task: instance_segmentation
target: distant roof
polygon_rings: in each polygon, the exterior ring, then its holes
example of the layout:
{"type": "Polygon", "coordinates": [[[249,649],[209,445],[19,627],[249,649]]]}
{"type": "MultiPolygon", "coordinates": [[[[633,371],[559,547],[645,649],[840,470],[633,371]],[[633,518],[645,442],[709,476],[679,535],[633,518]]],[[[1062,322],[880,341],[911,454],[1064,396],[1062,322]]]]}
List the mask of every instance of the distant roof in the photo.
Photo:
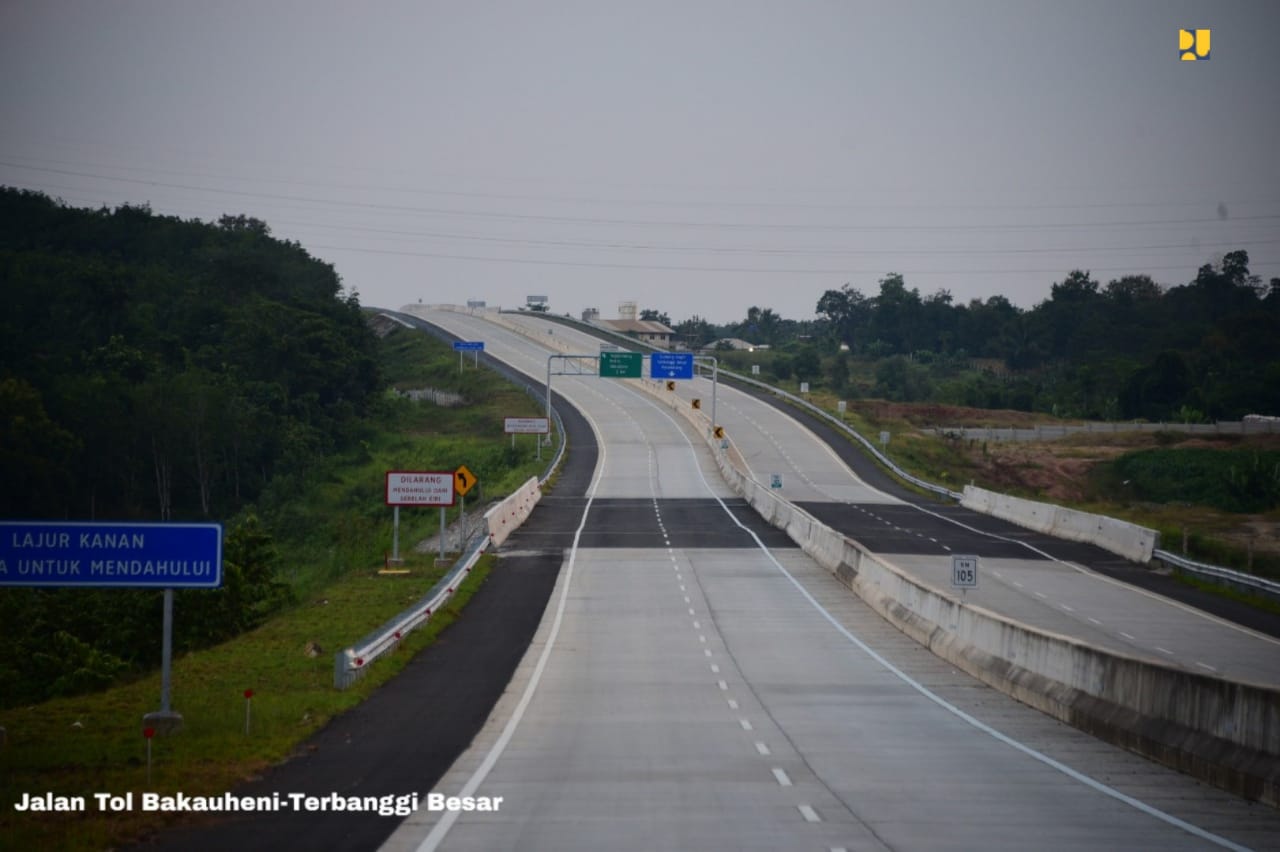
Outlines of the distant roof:
{"type": "Polygon", "coordinates": [[[660,322],[654,321],[619,319],[597,319],[595,322],[621,332],[628,333],[671,335],[675,333],[673,329],[660,322]]]}
{"type": "Polygon", "coordinates": [[[727,344],[736,350],[751,350],[759,348],[767,348],[738,338],[723,338],[712,341],[701,348],[704,350],[712,350],[717,348],[719,344],[727,344]]]}

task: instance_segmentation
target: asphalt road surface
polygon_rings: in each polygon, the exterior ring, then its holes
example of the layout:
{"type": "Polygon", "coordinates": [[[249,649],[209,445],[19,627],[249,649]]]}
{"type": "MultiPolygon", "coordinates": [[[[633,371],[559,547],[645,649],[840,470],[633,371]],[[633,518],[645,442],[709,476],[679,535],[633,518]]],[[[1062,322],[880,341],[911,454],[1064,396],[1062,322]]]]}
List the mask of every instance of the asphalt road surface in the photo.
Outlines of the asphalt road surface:
{"type": "MultiPolygon", "coordinates": [[[[755,518],[720,480],[710,451],[686,422],[623,381],[556,376],[557,409],[567,416],[573,466],[502,550],[502,562],[457,624],[361,708],[331,724],[296,758],[245,788],[355,795],[471,796],[498,810],[450,813],[425,806],[406,819],[361,815],[275,815],[194,826],[167,833],[146,848],[265,849],[782,849],[1120,849],[1280,848],[1280,816],[1095,740],[958,673],[883,621],[825,571],[755,518]]],[[[955,529],[931,537],[873,477],[858,477],[793,420],[773,422],[772,406],[721,390],[725,421],[759,473],[783,472],[790,498],[846,515],[894,556],[926,573],[955,546],[976,547],[988,572],[1000,570],[1010,588],[1082,572],[955,529]],[[734,406],[766,427],[756,439],[730,417],[734,406]]],[[[487,355],[543,381],[549,352],[527,337],[462,314],[438,312],[430,320],[461,338],[485,340],[487,355]]],[[[984,572],[983,594],[1001,584],[984,572]]]]}
{"type": "MultiPolygon", "coordinates": [[[[1246,804],[1061,725],[957,673],[891,628],[798,550],[753,540],[751,547],[715,544],[733,510],[706,447],[682,420],[625,383],[596,377],[555,377],[552,386],[582,410],[601,444],[601,457],[546,615],[510,686],[479,736],[435,789],[449,795],[503,798],[498,812],[452,813],[423,809],[404,821],[384,849],[780,849],[1201,848],[1233,843],[1260,848],[1280,844],[1277,813],[1246,804]],[[673,537],[673,505],[685,509],[680,526],[707,529],[705,538],[690,544],[673,537]],[[611,511],[596,513],[595,502],[607,500],[611,511]]],[[[759,473],[790,461],[804,500],[888,511],[899,499],[872,490],[793,423],[760,440],[759,473]]],[[[432,319],[533,375],[545,374],[547,354],[534,341],[466,315],[440,313],[432,319]]],[[[921,551],[920,537],[882,521],[901,550],[921,551]]],[[[743,398],[732,403],[764,423],[766,406],[743,398]]],[[[1049,559],[1009,557],[1080,574],[1049,559]]],[[[893,555],[942,558],[930,550],[893,555]]]]}

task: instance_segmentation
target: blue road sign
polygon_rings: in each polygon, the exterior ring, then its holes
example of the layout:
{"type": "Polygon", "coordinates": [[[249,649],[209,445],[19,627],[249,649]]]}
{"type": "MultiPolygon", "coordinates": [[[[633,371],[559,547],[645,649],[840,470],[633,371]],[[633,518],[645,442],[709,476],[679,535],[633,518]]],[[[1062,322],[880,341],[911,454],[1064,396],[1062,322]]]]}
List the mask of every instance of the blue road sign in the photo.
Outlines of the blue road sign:
{"type": "Polygon", "coordinates": [[[151,524],[0,521],[0,586],[192,588],[216,588],[222,585],[222,524],[194,523],[151,524]]]}
{"type": "Polygon", "coordinates": [[[655,379],[692,379],[694,366],[693,353],[652,353],[650,357],[650,378],[655,379]]]}
{"type": "Polygon", "coordinates": [[[455,341],[452,348],[456,351],[484,351],[484,341],[455,341]]]}

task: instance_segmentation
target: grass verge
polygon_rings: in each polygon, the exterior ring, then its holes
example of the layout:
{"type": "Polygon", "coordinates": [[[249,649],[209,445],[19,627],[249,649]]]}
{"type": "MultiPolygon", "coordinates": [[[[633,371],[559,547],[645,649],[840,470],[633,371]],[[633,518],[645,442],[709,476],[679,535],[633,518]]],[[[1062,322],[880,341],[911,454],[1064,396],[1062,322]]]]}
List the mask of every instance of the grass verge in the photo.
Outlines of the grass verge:
{"type": "Polygon", "coordinates": [[[172,679],[173,707],[185,717],[183,731],[152,741],[151,782],[147,783],[146,744],[142,734],[142,716],[159,708],[159,673],[102,692],[0,712],[8,741],[0,750],[0,850],[87,850],[108,848],[137,839],[175,821],[173,815],[140,812],[101,813],[94,793],[154,792],[205,795],[221,793],[292,754],[310,736],[337,715],[354,706],[396,674],[454,620],[487,576],[496,558],[486,554],[463,583],[452,600],[346,692],[333,688],[333,654],[420,598],[442,574],[430,557],[409,560],[406,575],[383,576],[374,569],[349,573],[300,606],[257,629],[221,645],[174,659],[172,679]],[[25,793],[86,797],[87,809],[84,813],[16,813],[12,806],[25,793]],[[246,733],[246,690],[253,690],[249,727],[246,733]],[[306,650],[314,644],[322,650],[312,657],[306,650]]]}

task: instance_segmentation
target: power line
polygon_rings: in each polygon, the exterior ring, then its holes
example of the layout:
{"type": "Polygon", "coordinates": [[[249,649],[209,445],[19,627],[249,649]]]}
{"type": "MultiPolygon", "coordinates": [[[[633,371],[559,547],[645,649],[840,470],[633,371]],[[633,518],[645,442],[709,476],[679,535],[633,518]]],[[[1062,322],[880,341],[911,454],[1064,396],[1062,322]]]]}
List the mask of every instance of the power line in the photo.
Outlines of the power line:
{"type": "MultiPolygon", "coordinates": [[[[687,266],[652,264],[627,264],[581,261],[561,261],[541,259],[481,256],[315,244],[304,247],[309,250],[320,249],[382,255],[529,265],[647,271],[742,273],[785,275],[873,275],[886,274],[884,269],[819,268],[797,269],[765,269],[749,267],[687,266]]],[[[894,272],[905,275],[1041,274],[1046,275],[1062,274],[1062,270],[1032,269],[969,269],[925,270],[895,269],[894,272]]],[[[1184,264],[1168,266],[1118,267],[1104,268],[1090,267],[1090,273],[1185,271],[1188,267],[1184,264]]]]}
{"type": "MultiPolygon", "coordinates": [[[[916,255],[933,256],[982,256],[1165,251],[1201,252],[1215,247],[1236,249],[1278,244],[1280,239],[1244,239],[1213,241],[1199,241],[1194,246],[1178,243],[1120,246],[1085,246],[1000,249],[863,249],[807,248],[783,249],[694,246],[670,246],[657,244],[535,239],[435,232],[408,231],[343,224],[334,224],[273,219],[270,225],[329,229],[421,239],[455,240],[548,248],[582,248],[591,250],[638,251],[680,253],[791,257],[810,255],[826,255],[855,257],[916,255]]],[[[622,268],[706,271],[772,271],[802,274],[830,274],[841,270],[762,270],[746,268],[621,265],[594,264],[589,262],[553,261],[533,259],[489,258],[471,255],[455,255],[403,252],[407,255],[416,256],[518,263],[599,266],[606,268],[622,268]]],[[[1056,270],[957,270],[952,274],[993,274],[1005,272],[1052,273],[1056,270]]],[[[344,247],[340,250],[370,253],[397,253],[393,250],[344,247]]],[[[1161,267],[1144,267],[1151,270],[1183,270],[1186,265],[1161,267]]],[[[935,271],[918,271],[917,274],[943,274],[935,271]]],[[[1139,267],[1127,267],[1117,271],[1134,271],[1139,267]]]]}
{"type": "MultiPolygon", "coordinates": [[[[73,170],[28,166],[0,159],[0,165],[24,170],[156,187],[179,189],[240,197],[308,203],[350,208],[420,214],[583,225],[622,225],[636,227],[673,227],[749,231],[810,231],[885,232],[908,231],[948,232],[1072,230],[1076,229],[1146,227],[1170,225],[1218,223],[1223,220],[1216,217],[1141,221],[976,225],[895,225],[773,224],[673,221],[569,217],[394,205],[233,190],[136,178],[111,177],[73,170]]],[[[1231,221],[1280,221],[1280,214],[1232,217],[1231,221]]]]}
{"type": "MultiPolygon", "coordinates": [[[[347,190],[372,191],[479,199],[648,207],[798,209],[832,211],[850,210],[1058,210],[1187,207],[1205,207],[1209,202],[1202,198],[1194,201],[1155,201],[1099,202],[1070,204],[934,203],[903,204],[897,203],[865,203],[861,204],[764,201],[722,201],[654,200],[606,198],[588,196],[497,193],[418,187],[366,185],[317,181],[307,181],[288,178],[233,175],[98,163],[80,164],[10,153],[5,156],[47,164],[43,167],[21,166],[26,168],[67,167],[121,170],[213,179],[347,190]]],[[[1280,199],[1236,201],[1232,203],[1249,205],[1280,204],[1280,199]]],[[[101,179],[114,179],[101,175],[101,179]]]]}

